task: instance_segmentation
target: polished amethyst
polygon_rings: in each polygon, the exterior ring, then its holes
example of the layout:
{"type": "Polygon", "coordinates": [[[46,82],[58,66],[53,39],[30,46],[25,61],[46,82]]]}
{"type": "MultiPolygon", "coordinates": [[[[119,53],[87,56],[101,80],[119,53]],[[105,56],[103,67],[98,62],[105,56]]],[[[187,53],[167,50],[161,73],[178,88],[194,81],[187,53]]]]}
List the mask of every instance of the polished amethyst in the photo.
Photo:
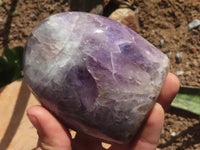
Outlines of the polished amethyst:
{"type": "Polygon", "coordinates": [[[55,115],[65,126],[109,142],[122,143],[128,142],[134,136],[154,104],[160,92],[168,72],[169,64],[168,58],[159,50],[132,30],[119,23],[104,17],[92,14],[79,12],[69,12],[54,15],[41,22],[32,32],[27,42],[24,63],[24,75],[27,82],[43,106],[55,115]]]}

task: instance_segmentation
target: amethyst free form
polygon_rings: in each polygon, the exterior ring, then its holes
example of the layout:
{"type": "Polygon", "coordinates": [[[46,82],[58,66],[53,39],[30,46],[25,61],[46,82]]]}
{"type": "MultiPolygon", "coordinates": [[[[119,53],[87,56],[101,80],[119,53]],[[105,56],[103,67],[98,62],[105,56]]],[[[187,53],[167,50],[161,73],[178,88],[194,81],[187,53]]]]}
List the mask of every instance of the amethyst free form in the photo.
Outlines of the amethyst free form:
{"type": "Polygon", "coordinates": [[[54,15],[41,22],[32,32],[27,42],[26,47],[24,63],[24,73],[25,79],[35,95],[44,107],[45,107],[59,119],[65,126],[103,140],[116,143],[126,143],[132,139],[143,122],[154,104],[160,92],[168,72],[169,65],[169,61],[165,54],[164,54],[135,32],[123,25],[119,23],[104,17],[92,14],[80,12],[69,12],[54,15]]]}

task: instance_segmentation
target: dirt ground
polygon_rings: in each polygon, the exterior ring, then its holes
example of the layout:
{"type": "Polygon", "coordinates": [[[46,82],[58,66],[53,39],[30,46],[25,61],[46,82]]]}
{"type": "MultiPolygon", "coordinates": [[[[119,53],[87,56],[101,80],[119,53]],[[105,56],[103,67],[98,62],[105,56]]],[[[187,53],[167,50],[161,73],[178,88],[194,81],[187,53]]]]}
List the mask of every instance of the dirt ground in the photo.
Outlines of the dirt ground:
{"type": "Polygon", "coordinates": [[[178,75],[182,85],[187,86],[200,87],[200,27],[190,30],[188,30],[188,24],[195,19],[200,19],[200,2],[195,3],[190,2],[186,0],[154,0],[142,1],[138,0],[135,2],[138,7],[140,12],[139,15],[140,25],[142,29],[139,33],[157,47],[161,49],[163,52],[167,54],[170,59],[171,63],[171,71],[176,74],[182,70],[184,74],[178,75]],[[182,54],[182,59],[177,61],[176,56],[177,52],[182,54]],[[161,44],[161,40],[165,41],[163,45],[161,44]]]}
{"type": "MultiPolygon", "coordinates": [[[[134,0],[133,3],[139,14],[139,21],[141,29],[139,33],[157,47],[167,54],[171,62],[171,72],[178,75],[182,86],[191,86],[200,88],[200,27],[188,31],[188,23],[195,19],[200,19],[200,2],[192,2],[185,0],[150,0],[146,1],[140,0],[134,0]],[[182,56],[178,58],[176,57],[177,53],[182,56]]],[[[18,46],[24,46],[27,38],[33,28],[43,19],[48,16],[56,13],[68,11],[69,9],[67,0],[22,0],[0,0],[0,56],[3,52],[3,49],[7,47],[12,48],[18,46]]],[[[165,117],[165,125],[160,139],[158,148],[165,150],[200,150],[200,117],[196,115],[171,107],[165,117]]]]}

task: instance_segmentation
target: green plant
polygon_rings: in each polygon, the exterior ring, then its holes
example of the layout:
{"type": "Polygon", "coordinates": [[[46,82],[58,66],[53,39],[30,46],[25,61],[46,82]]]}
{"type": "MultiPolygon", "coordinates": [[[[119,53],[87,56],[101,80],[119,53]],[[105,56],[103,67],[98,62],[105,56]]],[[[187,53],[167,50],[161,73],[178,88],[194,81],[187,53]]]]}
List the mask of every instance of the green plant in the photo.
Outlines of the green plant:
{"type": "Polygon", "coordinates": [[[200,89],[196,88],[182,87],[181,87],[179,92],[175,98],[172,104],[172,106],[177,107],[182,109],[187,110],[196,114],[200,115],[200,89]]]}
{"type": "Polygon", "coordinates": [[[22,70],[23,52],[24,48],[22,47],[16,47],[12,49],[5,49],[4,52],[4,56],[1,56],[0,59],[0,87],[4,86],[5,85],[22,77],[22,70]]]}
{"type": "Polygon", "coordinates": [[[2,0],[0,0],[0,7],[3,3],[2,0]]]}
{"type": "Polygon", "coordinates": [[[17,16],[18,15],[18,11],[16,10],[12,12],[13,17],[14,16],[17,16]]]}

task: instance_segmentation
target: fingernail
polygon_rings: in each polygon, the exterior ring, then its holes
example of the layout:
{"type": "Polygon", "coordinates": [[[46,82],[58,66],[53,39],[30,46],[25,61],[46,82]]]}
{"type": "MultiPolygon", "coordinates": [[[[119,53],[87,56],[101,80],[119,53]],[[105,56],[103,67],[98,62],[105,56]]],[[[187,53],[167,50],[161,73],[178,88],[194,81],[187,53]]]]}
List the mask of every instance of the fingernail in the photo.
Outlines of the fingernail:
{"type": "Polygon", "coordinates": [[[157,102],[154,104],[156,106],[153,106],[159,109],[163,107],[158,103],[157,102]]]}

